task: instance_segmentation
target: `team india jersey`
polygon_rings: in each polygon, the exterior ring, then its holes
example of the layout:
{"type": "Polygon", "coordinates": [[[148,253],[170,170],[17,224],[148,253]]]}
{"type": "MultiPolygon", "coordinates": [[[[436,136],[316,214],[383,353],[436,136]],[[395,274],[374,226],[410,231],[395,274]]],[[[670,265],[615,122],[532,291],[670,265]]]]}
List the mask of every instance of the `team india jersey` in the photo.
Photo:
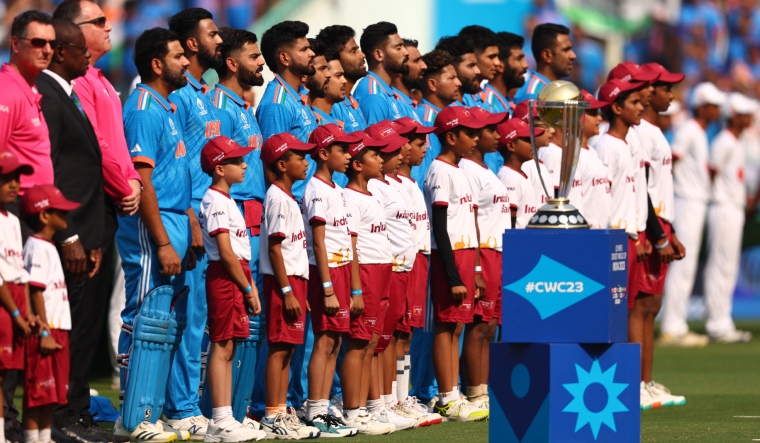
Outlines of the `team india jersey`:
{"type": "Polygon", "coordinates": [[[540,160],[537,162],[533,159],[522,163],[521,170],[528,178],[534,190],[535,207],[539,208],[547,203],[547,195],[544,190],[541,180],[542,176],[548,192],[553,193],[553,188],[551,183],[550,172],[540,160]],[[540,177],[538,169],[540,169],[540,177]]]}
{"type": "MultiPolygon", "coordinates": [[[[441,149],[441,146],[437,136],[433,133],[427,135],[427,149],[426,154],[420,165],[412,168],[411,176],[422,189],[430,165],[439,154],[441,149]]],[[[435,119],[441,109],[424,99],[417,106],[418,115],[422,118],[422,124],[426,126],[434,126],[435,119]]]]}
{"type": "Polygon", "coordinates": [[[417,251],[416,239],[409,220],[411,215],[408,201],[399,189],[388,183],[395,178],[386,176],[384,180],[374,179],[369,181],[368,186],[369,192],[381,198],[386,219],[386,226],[391,245],[391,249],[393,257],[392,266],[394,272],[407,272],[412,270],[417,251]]]}
{"type": "Polygon", "coordinates": [[[611,199],[610,179],[607,168],[601,160],[595,150],[586,147],[581,149],[581,154],[578,162],[586,164],[590,178],[583,181],[583,210],[582,215],[591,228],[600,229],[605,229],[609,228],[610,219],[611,199]]]}
{"type": "Polygon", "coordinates": [[[522,87],[518,89],[515,95],[515,103],[519,103],[525,100],[532,99],[537,99],[539,92],[550,82],[547,78],[533,70],[529,70],[527,74],[526,81],[522,87]]]}
{"type": "Polygon", "coordinates": [[[503,166],[498,173],[497,177],[501,183],[505,186],[509,200],[510,209],[516,209],[516,219],[514,228],[522,229],[526,227],[530,220],[537,211],[537,199],[535,195],[534,187],[529,178],[522,170],[518,171],[508,166],[503,166]]]}
{"type": "Polygon", "coordinates": [[[421,120],[419,116],[416,111],[415,103],[410,97],[400,90],[398,88],[392,87],[394,93],[398,104],[400,113],[404,116],[411,118],[416,121],[421,123],[421,120]]]}
{"type": "Polygon", "coordinates": [[[210,261],[217,261],[221,260],[216,236],[221,233],[228,233],[232,249],[238,259],[251,261],[251,249],[245,220],[236,203],[228,194],[214,188],[210,187],[205,194],[200,205],[199,223],[202,231],[205,251],[210,261]]]}
{"type": "MultiPolygon", "coordinates": [[[[176,107],[147,85],[139,84],[124,105],[124,128],[127,143],[133,163],[144,163],[153,167],[152,177],[160,211],[184,212],[191,207],[191,177],[183,135],[180,117],[176,112],[176,107]]],[[[194,161],[199,161],[197,156],[194,161]]]]}
{"type": "Polygon", "coordinates": [[[29,283],[30,287],[42,290],[45,310],[48,326],[52,329],[71,330],[71,316],[66,283],[59,255],[54,243],[36,235],[31,235],[24,246],[24,263],[29,276],[29,283]]]}
{"type": "Polygon", "coordinates": [[[260,270],[262,274],[274,275],[274,273],[269,255],[269,239],[273,237],[281,237],[283,240],[281,244],[281,252],[287,275],[308,279],[309,273],[309,261],[307,252],[306,235],[300,209],[294,196],[283,189],[276,181],[267,191],[264,206],[261,229],[261,235],[262,239],[259,250],[260,270]]]}
{"type": "Polygon", "coordinates": [[[328,267],[340,267],[352,262],[352,244],[349,223],[349,218],[344,189],[334,183],[327,183],[315,174],[305,188],[302,206],[303,224],[307,226],[306,233],[307,247],[310,265],[317,266],[313,245],[313,222],[321,222],[325,224],[324,242],[327,254],[328,267]]]}
{"type": "Polygon", "coordinates": [[[730,204],[743,209],[746,204],[746,190],[744,180],[744,168],[745,156],[743,143],[732,133],[727,129],[723,129],[713,141],[710,154],[710,167],[715,172],[712,189],[711,204],[730,204]]]}
{"type": "Polygon", "coordinates": [[[631,153],[631,149],[626,141],[606,133],[600,137],[595,146],[598,155],[607,168],[611,182],[611,196],[610,227],[614,229],[624,229],[628,235],[635,239],[638,238],[636,211],[635,191],[634,187],[635,179],[634,167],[631,153]]]}
{"type": "Polygon", "coordinates": [[[360,130],[364,130],[368,126],[364,117],[359,108],[359,104],[350,93],[347,92],[345,98],[342,102],[334,104],[330,114],[334,119],[342,122],[344,131],[348,133],[354,132],[360,130]]]}
{"type": "Polygon", "coordinates": [[[412,202],[410,207],[412,226],[415,233],[417,244],[417,251],[427,255],[430,255],[431,243],[430,221],[428,217],[427,209],[423,193],[417,183],[410,177],[399,174],[402,185],[407,188],[412,202]]]}
{"type": "Polygon", "coordinates": [[[386,230],[386,220],[382,198],[371,193],[359,191],[348,187],[345,190],[346,201],[350,215],[350,226],[352,235],[357,236],[356,248],[359,264],[388,264],[392,263],[391,243],[386,230]]]}
{"type": "MultiPolygon", "coordinates": [[[[561,147],[552,142],[546,147],[538,149],[539,158],[549,172],[549,177],[544,176],[544,180],[550,179],[546,183],[549,192],[554,189],[555,194],[559,188],[561,167],[562,151],[561,147]]],[[[579,161],[575,171],[568,198],[571,204],[583,214],[583,208],[582,188],[583,178],[582,173],[585,171],[579,161]]]]}
{"type": "Polygon", "coordinates": [[[637,132],[634,128],[630,128],[626,137],[626,140],[631,150],[635,180],[634,181],[635,202],[636,214],[636,226],[639,233],[645,230],[648,216],[648,196],[646,172],[646,165],[649,160],[637,132]]]}
{"type": "MultiPolygon", "coordinates": [[[[453,250],[477,248],[477,238],[475,224],[474,210],[477,206],[477,202],[473,198],[473,194],[464,171],[457,165],[451,164],[437,157],[432,163],[428,171],[424,186],[428,214],[433,214],[432,207],[447,207],[447,234],[453,250]]],[[[434,231],[431,240],[431,249],[437,249],[434,231]]]]}
{"type": "Polygon", "coordinates": [[[473,195],[473,199],[477,203],[478,213],[477,219],[480,237],[480,249],[493,249],[502,252],[502,236],[505,230],[511,228],[511,217],[509,196],[506,187],[495,174],[488,169],[467,158],[463,158],[459,165],[466,173],[473,195]]]}
{"type": "Polygon", "coordinates": [[[669,144],[659,127],[642,118],[641,124],[635,127],[637,133],[649,160],[648,164],[649,170],[647,181],[648,193],[657,216],[670,223],[674,221],[674,200],[672,152],[669,144]]]}
{"type": "Polygon", "coordinates": [[[504,96],[494,87],[486,82],[483,89],[487,95],[486,101],[490,107],[492,112],[496,113],[507,112],[511,112],[514,107],[514,104],[508,98],[504,96]]]}
{"type": "Polygon", "coordinates": [[[358,81],[355,87],[354,96],[359,103],[359,107],[366,121],[370,125],[385,120],[396,120],[402,117],[399,107],[398,96],[390,85],[374,73],[370,71],[367,75],[358,81]]]}
{"type": "Polygon", "coordinates": [[[710,196],[709,159],[708,138],[704,129],[695,119],[690,119],[678,127],[675,132],[675,137],[672,144],[672,153],[675,164],[673,168],[674,192],[677,196],[695,202],[707,202],[710,196]]]}

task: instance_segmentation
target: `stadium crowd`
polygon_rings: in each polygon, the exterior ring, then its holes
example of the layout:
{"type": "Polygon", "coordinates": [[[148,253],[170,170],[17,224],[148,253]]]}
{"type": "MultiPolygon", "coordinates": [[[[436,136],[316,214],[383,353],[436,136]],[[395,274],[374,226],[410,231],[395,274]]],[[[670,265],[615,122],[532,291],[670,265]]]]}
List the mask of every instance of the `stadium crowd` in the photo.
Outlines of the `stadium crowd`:
{"type": "MultiPolygon", "coordinates": [[[[141,80],[124,104],[96,63],[111,51],[109,22],[99,5],[88,0],[62,0],[51,16],[35,9],[18,14],[12,22],[10,59],[0,72],[0,264],[0,371],[4,392],[1,442],[166,442],[187,439],[222,442],[386,434],[451,421],[475,421],[489,418],[489,343],[498,339],[501,325],[501,256],[521,253],[502,243],[502,232],[546,221],[535,213],[559,191],[564,136],[527,106],[548,83],[572,77],[579,62],[570,28],[542,22],[529,35],[535,69],[528,70],[523,36],[472,25],[439,40],[433,50],[424,54],[390,22],[374,23],[358,33],[346,25],[327,26],[310,39],[307,23],[285,20],[257,36],[247,30],[216,26],[212,12],[198,7],[178,11],[165,26],[143,30],[134,42],[134,65],[141,80]],[[116,248],[123,269],[125,293],[117,355],[120,372],[120,416],[110,433],[91,417],[88,377],[108,303],[106,273],[116,248]],[[255,110],[245,98],[253,86],[264,86],[263,66],[275,73],[255,110]],[[13,397],[17,383],[24,386],[23,424],[18,423],[13,397]],[[207,70],[215,69],[220,81],[212,89],[202,78],[207,70]]],[[[746,207],[757,206],[757,196],[746,193],[743,133],[752,125],[758,102],[738,92],[724,93],[711,82],[696,82],[682,107],[690,116],[673,130],[674,91],[690,77],[646,60],[620,63],[581,95],[591,105],[584,113],[580,154],[568,197],[592,229],[624,229],[628,236],[629,341],[642,345],[640,409],[682,405],[687,401],[652,379],[654,320],[663,306],[662,342],[678,346],[705,346],[709,340],[730,343],[751,340],[749,332],[737,330],[730,315],[746,207]],[[689,332],[685,317],[706,218],[709,255],[706,273],[707,335],[689,332]],[[706,129],[713,123],[721,127],[711,142],[706,129]]]]}

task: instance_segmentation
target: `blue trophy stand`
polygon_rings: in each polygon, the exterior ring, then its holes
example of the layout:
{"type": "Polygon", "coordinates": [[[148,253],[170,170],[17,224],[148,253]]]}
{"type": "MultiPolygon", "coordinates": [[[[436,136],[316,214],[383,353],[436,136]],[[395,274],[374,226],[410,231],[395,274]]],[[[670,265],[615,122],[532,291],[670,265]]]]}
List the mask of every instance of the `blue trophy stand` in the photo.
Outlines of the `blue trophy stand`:
{"type": "Polygon", "coordinates": [[[640,345],[627,343],[627,237],[623,230],[565,230],[527,229],[506,231],[504,235],[502,324],[502,343],[491,343],[490,366],[490,409],[489,442],[640,442],[639,384],[640,380],[640,345]]]}

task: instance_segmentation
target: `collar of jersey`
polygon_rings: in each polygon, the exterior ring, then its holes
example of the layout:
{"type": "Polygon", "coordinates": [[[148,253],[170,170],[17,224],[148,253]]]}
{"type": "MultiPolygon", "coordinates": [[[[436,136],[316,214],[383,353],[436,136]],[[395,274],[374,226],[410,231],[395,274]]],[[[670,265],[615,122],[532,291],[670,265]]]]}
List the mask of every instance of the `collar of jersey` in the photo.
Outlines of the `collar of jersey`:
{"type": "Polygon", "coordinates": [[[308,91],[303,85],[299,85],[299,90],[295,91],[287,82],[285,82],[279,74],[275,74],[274,77],[275,81],[276,81],[285,88],[288,93],[295,101],[300,103],[304,105],[306,104],[306,98],[308,91]]]}
{"type": "Polygon", "coordinates": [[[203,79],[202,78],[200,82],[195,79],[192,75],[186,72],[185,72],[184,76],[185,76],[188,82],[193,88],[197,90],[201,90],[204,94],[208,88],[208,87],[203,79]]]}
{"type": "Polygon", "coordinates": [[[26,82],[19,72],[14,69],[9,63],[3,63],[1,72],[8,74],[19,87],[19,88],[30,103],[37,106],[40,102],[42,96],[38,92],[35,85],[30,86],[26,82]]]}
{"type": "Polygon", "coordinates": [[[393,91],[406,103],[410,105],[414,103],[412,99],[407,95],[397,88],[393,87],[392,86],[393,91]]]}
{"type": "Polygon", "coordinates": [[[546,84],[550,83],[549,82],[549,80],[547,78],[536,71],[532,71],[532,75],[536,77],[542,81],[546,84]]]}
{"type": "Polygon", "coordinates": [[[331,116],[318,108],[311,106],[310,108],[314,114],[318,124],[320,125],[332,123],[335,123],[335,119],[331,116]]]}
{"type": "Polygon", "coordinates": [[[244,100],[235,93],[229,89],[219,83],[217,83],[215,87],[230,98],[233,101],[238,104],[238,105],[247,109],[251,105],[246,101],[244,100]]]}
{"type": "Polygon", "coordinates": [[[358,102],[353,98],[352,94],[347,92],[345,95],[345,99],[341,102],[346,106],[354,109],[358,108],[358,102]]]}
{"type": "Polygon", "coordinates": [[[507,110],[511,111],[514,107],[512,101],[505,97],[494,87],[488,83],[486,83],[484,89],[490,91],[494,96],[498,100],[504,105],[507,110]]]}
{"type": "Polygon", "coordinates": [[[174,113],[176,110],[176,105],[170,102],[151,88],[145,84],[140,83],[135,88],[144,91],[152,96],[157,102],[163,106],[165,110],[174,113]]]}
{"type": "Polygon", "coordinates": [[[379,87],[384,91],[386,95],[390,96],[394,96],[394,92],[393,91],[389,91],[387,87],[388,85],[378,76],[373,72],[372,71],[368,71],[367,76],[370,77],[367,81],[373,81],[377,82],[379,87]]]}

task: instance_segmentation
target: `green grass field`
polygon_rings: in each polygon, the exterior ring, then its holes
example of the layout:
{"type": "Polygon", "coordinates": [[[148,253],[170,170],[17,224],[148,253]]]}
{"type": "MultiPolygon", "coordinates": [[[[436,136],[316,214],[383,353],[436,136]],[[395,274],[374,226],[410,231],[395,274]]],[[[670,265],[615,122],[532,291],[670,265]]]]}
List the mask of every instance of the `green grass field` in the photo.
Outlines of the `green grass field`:
{"type": "MultiPolygon", "coordinates": [[[[755,339],[748,344],[726,345],[712,344],[703,349],[688,349],[656,348],[654,378],[669,387],[676,394],[687,396],[687,405],[642,412],[641,442],[704,442],[719,443],[760,441],[760,323],[739,324],[739,327],[753,331],[755,339]],[[749,416],[754,418],[739,418],[739,416],[749,416]]],[[[370,437],[358,436],[351,439],[353,443],[372,442],[419,442],[452,443],[459,442],[476,443],[488,441],[488,422],[475,423],[446,423],[428,428],[400,432],[388,436],[370,437]]],[[[110,379],[97,379],[91,386],[116,404],[118,400],[118,393],[110,389],[110,379]]],[[[20,390],[17,394],[17,404],[21,405],[20,390]]]]}

